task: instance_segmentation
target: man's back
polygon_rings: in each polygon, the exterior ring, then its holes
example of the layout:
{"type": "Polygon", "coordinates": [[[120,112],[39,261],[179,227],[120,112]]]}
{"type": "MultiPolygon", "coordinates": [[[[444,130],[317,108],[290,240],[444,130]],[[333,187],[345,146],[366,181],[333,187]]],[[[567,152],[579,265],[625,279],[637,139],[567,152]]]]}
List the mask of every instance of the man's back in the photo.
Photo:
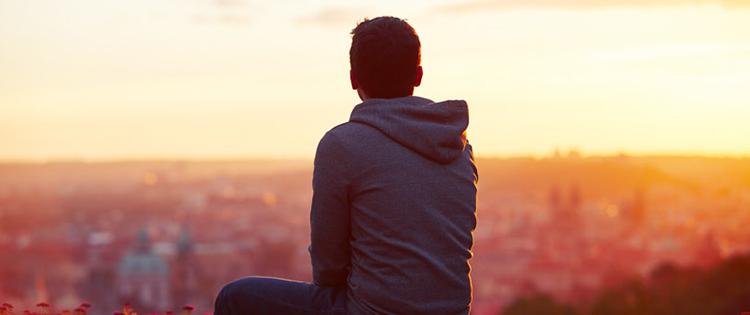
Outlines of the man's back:
{"type": "Polygon", "coordinates": [[[469,121],[466,102],[460,101],[433,102],[413,95],[414,88],[421,84],[423,73],[421,65],[421,44],[417,33],[405,20],[388,16],[362,20],[352,31],[352,44],[350,48],[350,84],[363,102],[355,107],[349,121],[330,130],[319,143],[314,165],[310,252],[313,271],[313,284],[276,278],[248,277],[225,285],[216,298],[215,315],[284,314],[468,314],[471,301],[470,259],[473,240],[472,233],[476,225],[476,194],[477,172],[471,148],[465,136],[469,121]]]}
{"type": "Polygon", "coordinates": [[[311,250],[316,283],[338,285],[343,280],[347,286],[347,310],[353,314],[467,314],[471,298],[470,267],[468,261],[471,256],[472,234],[476,224],[475,208],[477,175],[471,151],[463,135],[468,123],[466,103],[461,101],[435,103],[417,96],[392,99],[371,99],[354,108],[350,121],[329,131],[321,141],[316,158],[312,215],[313,236],[311,250]],[[336,222],[332,217],[343,213],[331,213],[332,208],[339,207],[345,198],[348,222],[336,222]],[[345,196],[331,198],[332,189],[343,191],[345,196]],[[348,245],[338,238],[347,234],[348,245]]]}

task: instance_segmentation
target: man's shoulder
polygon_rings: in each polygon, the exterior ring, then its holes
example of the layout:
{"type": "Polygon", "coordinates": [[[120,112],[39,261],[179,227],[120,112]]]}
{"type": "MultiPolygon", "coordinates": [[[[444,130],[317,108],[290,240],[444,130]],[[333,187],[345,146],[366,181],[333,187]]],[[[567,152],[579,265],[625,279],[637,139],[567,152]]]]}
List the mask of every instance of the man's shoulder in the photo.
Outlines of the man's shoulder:
{"type": "Polygon", "coordinates": [[[335,155],[339,157],[346,157],[349,159],[357,159],[370,153],[374,145],[382,141],[382,134],[377,130],[372,127],[360,123],[350,122],[345,122],[332,128],[324,134],[318,145],[316,155],[335,155]]]}
{"type": "Polygon", "coordinates": [[[327,140],[342,143],[352,142],[357,143],[366,138],[372,136],[372,133],[377,131],[371,127],[360,123],[348,121],[340,124],[332,128],[324,135],[322,140],[327,140]]]}

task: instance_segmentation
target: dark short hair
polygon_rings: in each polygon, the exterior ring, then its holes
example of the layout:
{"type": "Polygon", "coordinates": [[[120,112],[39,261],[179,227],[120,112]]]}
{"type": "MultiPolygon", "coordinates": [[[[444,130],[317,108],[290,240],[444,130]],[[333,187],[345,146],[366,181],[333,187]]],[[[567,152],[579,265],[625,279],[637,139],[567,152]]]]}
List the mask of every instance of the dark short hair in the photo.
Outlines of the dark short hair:
{"type": "Polygon", "coordinates": [[[350,50],[350,65],[357,81],[368,97],[377,98],[392,98],[412,95],[417,71],[421,61],[421,46],[419,38],[415,30],[406,21],[395,17],[385,16],[372,19],[366,19],[357,25],[352,31],[352,42],[350,50]]]}

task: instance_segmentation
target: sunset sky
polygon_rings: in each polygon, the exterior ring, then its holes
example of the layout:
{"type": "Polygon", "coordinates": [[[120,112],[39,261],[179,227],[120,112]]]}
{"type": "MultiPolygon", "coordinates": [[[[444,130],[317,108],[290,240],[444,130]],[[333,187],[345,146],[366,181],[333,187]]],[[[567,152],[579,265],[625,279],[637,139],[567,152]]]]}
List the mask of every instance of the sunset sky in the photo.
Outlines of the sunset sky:
{"type": "Polygon", "coordinates": [[[634,153],[729,155],[750,155],[750,0],[707,1],[667,0],[548,0],[358,1],[148,0],[0,0],[0,160],[112,159],[155,158],[311,158],[320,137],[330,128],[347,120],[353,106],[360,102],[348,84],[350,30],[364,17],[391,15],[407,18],[421,36],[425,79],[415,94],[436,100],[465,99],[470,105],[469,137],[478,156],[544,155],[557,148],[577,148],[589,154],[634,153]]]}

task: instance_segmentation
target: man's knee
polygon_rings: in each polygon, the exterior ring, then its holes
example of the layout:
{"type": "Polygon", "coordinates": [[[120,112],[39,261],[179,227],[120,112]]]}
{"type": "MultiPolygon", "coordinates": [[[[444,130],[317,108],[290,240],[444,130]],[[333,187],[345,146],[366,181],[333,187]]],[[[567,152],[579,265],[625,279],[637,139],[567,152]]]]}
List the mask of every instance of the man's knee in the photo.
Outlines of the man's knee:
{"type": "Polygon", "coordinates": [[[215,310],[216,314],[230,314],[242,312],[247,310],[247,308],[251,308],[253,302],[261,289],[261,279],[253,277],[248,277],[231,282],[225,285],[219,292],[215,301],[215,310]]]}

